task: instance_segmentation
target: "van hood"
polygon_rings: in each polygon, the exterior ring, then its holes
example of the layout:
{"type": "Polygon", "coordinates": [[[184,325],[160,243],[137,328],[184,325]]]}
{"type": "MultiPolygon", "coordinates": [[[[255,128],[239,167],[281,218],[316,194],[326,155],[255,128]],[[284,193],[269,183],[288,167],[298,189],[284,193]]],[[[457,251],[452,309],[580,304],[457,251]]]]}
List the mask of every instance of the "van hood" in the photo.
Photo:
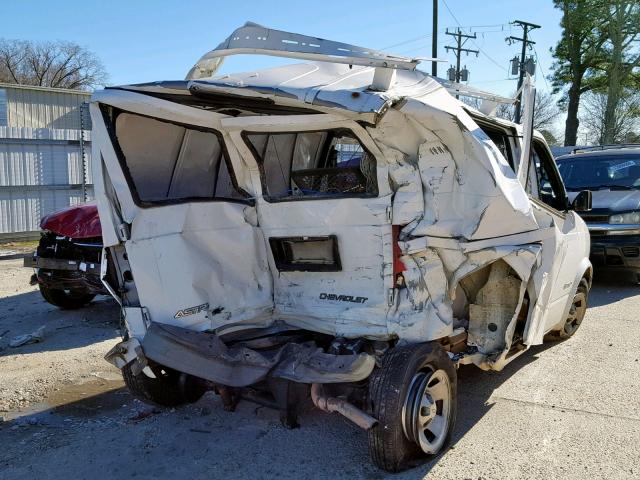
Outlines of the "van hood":
{"type": "MultiPolygon", "coordinates": [[[[595,213],[609,213],[626,212],[634,210],[640,210],[640,190],[592,190],[592,207],[595,213]]],[[[579,192],[568,192],[569,200],[572,202],[579,192]]]]}

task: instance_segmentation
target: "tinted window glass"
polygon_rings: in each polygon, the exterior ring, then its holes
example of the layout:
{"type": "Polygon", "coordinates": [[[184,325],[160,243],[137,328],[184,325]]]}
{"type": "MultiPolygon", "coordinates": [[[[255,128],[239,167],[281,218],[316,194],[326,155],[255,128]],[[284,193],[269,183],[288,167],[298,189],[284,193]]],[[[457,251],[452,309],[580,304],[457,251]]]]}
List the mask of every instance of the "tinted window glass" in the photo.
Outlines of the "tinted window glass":
{"type": "Polygon", "coordinates": [[[640,155],[630,155],[626,154],[618,156],[607,155],[589,156],[582,156],[576,155],[576,158],[558,159],[558,168],[568,190],[578,191],[587,189],[596,190],[600,188],[621,189],[640,188],[640,155]]]}
{"type": "Polygon", "coordinates": [[[263,188],[267,197],[272,199],[285,198],[302,198],[318,196],[339,197],[365,195],[377,196],[375,159],[363,147],[351,132],[343,130],[331,130],[329,131],[289,133],[249,133],[244,135],[257,157],[263,177],[263,188]]]}
{"type": "MultiPolygon", "coordinates": [[[[534,140],[532,151],[532,163],[529,168],[535,168],[535,176],[537,183],[537,197],[546,204],[558,210],[563,210],[566,208],[565,201],[565,193],[560,180],[553,166],[553,161],[545,146],[534,140]]],[[[535,194],[528,184],[527,191],[535,197],[535,194]]]]}
{"type": "Polygon", "coordinates": [[[498,149],[509,163],[509,164],[513,169],[513,164],[509,139],[507,135],[503,133],[484,128],[483,129],[485,132],[494,143],[498,149]]]}
{"type": "Polygon", "coordinates": [[[199,198],[244,198],[243,194],[234,187],[228,168],[228,163],[219,138],[215,133],[196,130],[146,117],[128,113],[122,113],[117,116],[115,124],[116,137],[127,167],[140,200],[146,202],[157,202],[199,198]]]}

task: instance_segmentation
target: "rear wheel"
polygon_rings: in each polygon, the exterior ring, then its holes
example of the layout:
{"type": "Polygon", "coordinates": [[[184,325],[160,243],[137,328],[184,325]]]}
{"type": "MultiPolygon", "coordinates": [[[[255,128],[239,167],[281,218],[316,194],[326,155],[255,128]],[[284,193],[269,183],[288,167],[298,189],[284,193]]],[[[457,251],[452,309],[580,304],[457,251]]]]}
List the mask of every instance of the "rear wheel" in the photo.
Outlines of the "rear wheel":
{"type": "Polygon", "coordinates": [[[395,348],[388,352],[382,359],[382,366],[374,371],[370,377],[369,390],[370,405],[372,413],[379,423],[368,432],[369,446],[370,453],[375,464],[386,471],[395,472],[410,468],[423,460],[440,452],[449,443],[455,422],[457,407],[457,381],[455,367],[444,350],[436,342],[395,348]]]}
{"type": "Polygon", "coordinates": [[[207,389],[205,384],[199,379],[190,375],[176,371],[157,364],[149,365],[156,378],[151,378],[141,371],[137,376],[131,371],[132,362],[122,368],[123,378],[130,392],[137,398],[146,403],[167,407],[172,407],[195,402],[203,396],[207,389]]]}
{"type": "Polygon", "coordinates": [[[39,289],[42,296],[47,302],[62,309],[78,309],[90,303],[96,295],[94,294],[87,293],[83,290],[72,290],[52,289],[39,283],[39,289]]]}
{"type": "Polygon", "coordinates": [[[562,329],[555,331],[550,334],[552,339],[561,340],[567,339],[574,335],[580,326],[585,316],[587,307],[589,290],[587,281],[582,279],[574,296],[569,312],[562,329]]]}

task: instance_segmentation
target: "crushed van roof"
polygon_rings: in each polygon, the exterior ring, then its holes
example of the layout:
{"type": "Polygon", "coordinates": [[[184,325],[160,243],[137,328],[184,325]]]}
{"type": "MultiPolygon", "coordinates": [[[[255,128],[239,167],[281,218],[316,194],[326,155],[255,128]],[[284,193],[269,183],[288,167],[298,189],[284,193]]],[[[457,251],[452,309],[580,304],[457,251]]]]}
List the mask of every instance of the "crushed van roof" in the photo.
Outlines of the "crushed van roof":
{"type": "Polygon", "coordinates": [[[395,84],[387,91],[375,91],[370,89],[375,69],[370,67],[362,67],[322,62],[296,64],[254,71],[221,75],[205,79],[146,83],[113,87],[126,90],[161,93],[185,94],[188,90],[193,95],[226,94],[259,98],[270,98],[278,102],[293,103],[305,106],[336,108],[359,114],[381,114],[392,104],[406,96],[420,96],[442,87],[438,82],[423,72],[417,71],[398,70],[395,84]]]}

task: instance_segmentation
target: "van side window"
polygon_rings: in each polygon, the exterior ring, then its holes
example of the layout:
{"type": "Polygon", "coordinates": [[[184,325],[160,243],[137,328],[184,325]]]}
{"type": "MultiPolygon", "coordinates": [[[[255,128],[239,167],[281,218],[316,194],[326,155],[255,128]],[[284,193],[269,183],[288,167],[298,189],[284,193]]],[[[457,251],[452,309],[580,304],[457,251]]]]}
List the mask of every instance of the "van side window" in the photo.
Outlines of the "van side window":
{"type": "Polygon", "coordinates": [[[509,132],[496,127],[492,127],[484,123],[478,123],[481,129],[496,146],[508,163],[511,169],[515,171],[511,141],[509,132]]]}
{"type": "Polygon", "coordinates": [[[511,149],[509,139],[505,134],[494,131],[488,129],[484,129],[485,132],[494,143],[499,150],[512,168],[513,170],[513,162],[511,153],[511,149]]]}
{"type": "Polygon", "coordinates": [[[531,187],[527,189],[529,194],[537,198],[544,203],[560,211],[566,210],[566,194],[553,160],[544,145],[534,139],[532,147],[530,168],[535,168],[535,177],[537,180],[537,195],[531,187]]]}
{"type": "Polygon", "coordinates": [[[117,115],[115,122],[115,135],[128,173],[140,201],[148,203],[174,202],[183,200],[223,198],[234,199],[242,199],[247,196],[235,186],[221,139],[218,134],[210,131],[202,131],[171,123],[130,113],[123,112],[117,115]]]}
{"type": "Polygon", "coordinates": [[[374,157],[367,151],[353,134],[347,130],[328,130],[324,131],[287,133],[244,133],[243,136],[255,155],[261,171],[264,193],[267,200],[292,199],[304,199],[310,197],[340,197],[377,196],[376,166],[374,157]]]}

